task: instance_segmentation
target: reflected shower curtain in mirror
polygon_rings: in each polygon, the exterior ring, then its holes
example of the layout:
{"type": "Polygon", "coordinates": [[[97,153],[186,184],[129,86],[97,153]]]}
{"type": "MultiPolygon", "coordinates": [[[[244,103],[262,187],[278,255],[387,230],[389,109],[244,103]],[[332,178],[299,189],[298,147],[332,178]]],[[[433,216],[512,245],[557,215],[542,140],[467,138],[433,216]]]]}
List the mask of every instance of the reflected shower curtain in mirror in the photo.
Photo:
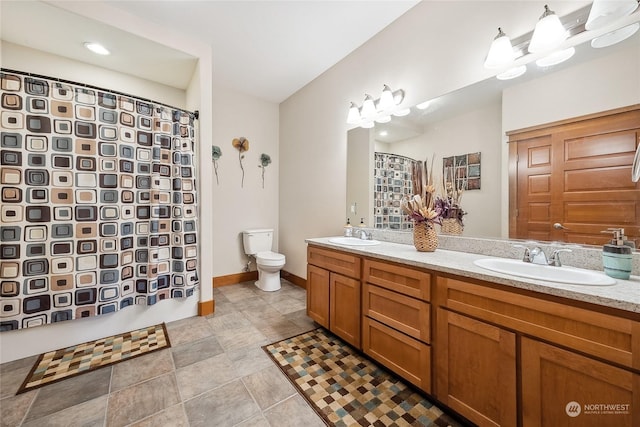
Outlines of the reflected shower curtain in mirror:
{"type": "Polygon", "coordinates": [[[1,179],[2,199],[0,230],[2,257],[0,261],[0,329],[6,331],[115,312],[133,304],[152,305],[164,299],[190,297],[198,286],[197,209],[195,173],[195,147],[194,114],[109,90],[3,69],[1,73],[1,179]]]}

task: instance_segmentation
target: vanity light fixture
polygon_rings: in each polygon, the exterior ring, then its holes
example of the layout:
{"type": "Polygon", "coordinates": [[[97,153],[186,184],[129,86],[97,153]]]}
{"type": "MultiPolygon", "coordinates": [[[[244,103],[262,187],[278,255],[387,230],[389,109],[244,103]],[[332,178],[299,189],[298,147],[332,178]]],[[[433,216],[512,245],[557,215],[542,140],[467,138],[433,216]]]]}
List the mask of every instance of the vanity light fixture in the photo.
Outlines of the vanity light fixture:
{"type": "Polygon", "coordinates": [[[562,24],[558,16],[545,5],[545,11],[536,24],[531,41],[527,50],[531,53],[536,53],[550,51],[559,46],[562,42],[568,38],[569,34],[562,24]]]}
{"type": "Polygon", "coordinates": [[[388,85],[384,84],[380,99],[374,99],[370,94],[366,94],[361,108],[351,101],[347,118],[347,123],[357,125],[364,128],[370,128],[374,126],[374,122],[383,123],[388,123],[391,119],[391,115],[398,116],[403,116],[410,113],[410,109],[397,109],[404,99],[404,91],[400,89],[393,92],[388,85]]]}
{"type": "Polygon", "coordinates": [[[111,52],[101,44],[93,42],[85,42],[83,46],[94,53],[101,55],[109,55],[111,52]]]}
{"type": "Polygon", "coordinates": [[[605,27],[619,19],[632,13],[638,6],[638,0],[594,0],[585,27],[586,30],[593,30],[605,27]]]}
{"type": "Polygon", "coordinates": [[[493,69],[502,68],[512,63],[516,57],[510,38],[504,33],[499,26],[498,32],[491,45],[484,63],[484,68],[493,69]]]}

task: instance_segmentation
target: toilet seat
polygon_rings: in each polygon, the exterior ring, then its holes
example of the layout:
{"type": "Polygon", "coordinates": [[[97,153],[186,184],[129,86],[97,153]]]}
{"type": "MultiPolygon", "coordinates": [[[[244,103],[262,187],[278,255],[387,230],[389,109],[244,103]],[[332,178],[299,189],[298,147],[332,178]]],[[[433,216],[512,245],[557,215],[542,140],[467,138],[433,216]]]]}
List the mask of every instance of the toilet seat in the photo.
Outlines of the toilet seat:
{"type": "Polygon", "coordinates": [[[256,260],[258,265],[269,266],[280,266],[284,265],[285,261],[285,255],[270,251],[265,251],[263,252],[258,252],[256,255],[256,260]]]}

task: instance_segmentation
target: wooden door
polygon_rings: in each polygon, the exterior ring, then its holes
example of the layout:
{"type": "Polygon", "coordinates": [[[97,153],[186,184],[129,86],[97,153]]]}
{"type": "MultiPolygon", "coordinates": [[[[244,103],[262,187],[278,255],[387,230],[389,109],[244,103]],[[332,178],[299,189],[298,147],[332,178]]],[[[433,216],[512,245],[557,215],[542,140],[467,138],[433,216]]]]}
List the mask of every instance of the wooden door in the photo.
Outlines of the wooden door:
{"type": "Polygon", "coordinates": [[[601,245],[611,238],[600,232],[611,227],[623,227],[630,238],[640,244],[640,183],[632,183],[631,170],[634,155],[640,140],[640,108],[629,111],[604,113],[600,116],[579,119],[520,132],[510,132],[510,155],[513,165],[510,197],[516,199],[512,203],[510,238],[514,238],[601,245]],[[553,228],[555,223],[563,225],[564,229],[553,228]]]}
{"type": "Polygon", "coordinates": [[[599,427],[606,426],[627,427],[640,426],[640,375],[589,358],[554,346],[523,337],[521,343],[522,401],[523,427],[567,427],[571,426],[588,427],[599,427]]]}
{"type": "Polygon", "coordinates": [[[334,273],[330,273],[329,282],[330,307],[329,320],[330,330],[353,346],[360,348],[361,328],[361,285],[360,281],[334,273]]]}
{"type": "Polygon", "coordinates": [[[330,289],[329,282],[329,271],[307,264],[307,315],[315,321],[326,328],[329,328],[329,293],[330,289]]]}
{"type": "Polygon", "coordinates": [[[492,325],[439,308],[437,316],[436,367],[436,397],[444,403],[479,426],[517,426],[516,367],[516,349],[515,334],[492,325]]]}

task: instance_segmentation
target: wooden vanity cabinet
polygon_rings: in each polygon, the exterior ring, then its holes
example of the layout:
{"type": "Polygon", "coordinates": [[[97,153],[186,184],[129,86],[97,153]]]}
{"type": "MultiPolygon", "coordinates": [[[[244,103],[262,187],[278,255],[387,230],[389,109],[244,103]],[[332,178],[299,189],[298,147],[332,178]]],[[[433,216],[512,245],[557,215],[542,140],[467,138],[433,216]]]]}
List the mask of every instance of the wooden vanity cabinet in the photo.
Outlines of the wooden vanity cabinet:
{"type": "Polygon", "coordinates": [[[431,275],[422,270],[387,262],[365,259],[363,265],[363,292],[362,296],[363,318],[363,351],[376,360],[426,392],[431,393],[431,348],[430,344],[431,330],[431,306],[429,302],[431,282],[431,275]]]}
{"type": "Polygon", "coordinates": [[[489,283],[438,276],[436,289],[437,311],[437,328],[435,342],[436,397],[443,402],[480,426],[520,425],[524,427],[567,426],[595,426],[612,425],[630,427],[640,425],[640,323],[637,315],[628,315],[590,305],[509,289],[489,283]],[[586,413],[585,408],[594,404],[619,404],[628,409],[627,413],[603,414],[586,413]],[[577,404],[584,413],[574,417],[576,409],[570,406],[577,404]],[[516,386],[516,378],[520,378],[520,385],[516,386]]]}
{"type": "Polygon", "coordinates": [[[307,269],[307,315],[315,321],[357,348],[361,348],[361,288],[360,277],[361,261],[359,257],[345,253],[312,246],[310,244],[307,251],[308,264],[307,269]]]}

